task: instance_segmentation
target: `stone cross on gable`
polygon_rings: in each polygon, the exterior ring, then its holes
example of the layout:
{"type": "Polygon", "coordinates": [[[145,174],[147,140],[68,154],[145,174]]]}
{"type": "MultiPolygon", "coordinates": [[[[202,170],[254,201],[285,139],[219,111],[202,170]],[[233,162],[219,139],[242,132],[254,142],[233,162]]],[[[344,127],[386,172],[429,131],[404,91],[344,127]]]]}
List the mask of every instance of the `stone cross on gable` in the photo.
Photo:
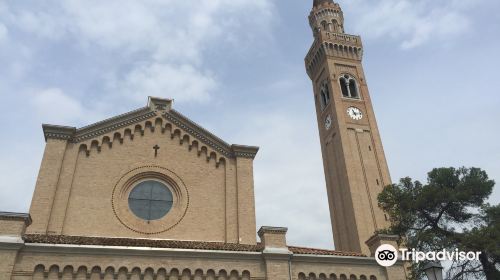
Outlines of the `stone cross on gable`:
{"type": "Polygon", "coordinates": [[[155,156],[156,158],[158,154],[158,150],[161,148],[156,144],[153,148],[155,151],[155,156]]]}

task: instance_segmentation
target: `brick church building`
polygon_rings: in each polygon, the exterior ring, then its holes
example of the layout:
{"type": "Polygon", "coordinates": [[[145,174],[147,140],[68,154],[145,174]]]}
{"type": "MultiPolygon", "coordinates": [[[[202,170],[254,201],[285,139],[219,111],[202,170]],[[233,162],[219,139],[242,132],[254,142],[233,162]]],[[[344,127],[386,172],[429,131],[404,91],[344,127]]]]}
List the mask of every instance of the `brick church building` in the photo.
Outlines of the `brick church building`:
{"type": "Polygon", "coordinates": [[[399,261],[392,267],[380,267],[373,256],[376,248],[383,243],[396,245],[396,237],[375,233],[389,225],[388,218],[377,205],[377,194],[391,182],[362,66],[363,47],[359,36],[344,34],[342,9],[331,0],[315,0],[308,19],[315,39],[305,59],[306,71],[312,81],[332,225],[336,250],[299,247],[287,243],[285,227],[256,227],[253,170],[253,161],[259,149],[253,146],[228,144],[174,109],[171,100],[151,97],[145,107],[81,128],[53,125],[42,125],[46,144],[29,214],[0,212],[0,280],[57,279],[73,280],[128,279],[133,280],[244,279],[295,280],[299,279],[390,280],[405,279],[403,264],[399,261]]]}

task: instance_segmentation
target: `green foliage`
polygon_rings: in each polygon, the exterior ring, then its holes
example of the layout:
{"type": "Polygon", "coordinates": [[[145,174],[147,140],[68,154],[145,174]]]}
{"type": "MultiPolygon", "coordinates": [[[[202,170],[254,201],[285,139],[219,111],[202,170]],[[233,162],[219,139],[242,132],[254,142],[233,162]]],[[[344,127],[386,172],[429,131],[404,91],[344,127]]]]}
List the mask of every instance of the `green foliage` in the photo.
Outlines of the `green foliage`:
{"type": "MultiPolygon", "coordinates": [[[[486,172],[478,168],[437,168],[428,173],[428,180],[426,184],[408,178],[402,178],[399,183],[387,186],[378,196],[379,206],[391,216],[391,227],[384,232],[399,235],[404,246],[424,251],[437,251],[442,249],[472,251],[482,251],[480,263],[466,262],[454,263],[448,274],[449,279],[468,279],[475,277],[490,279],[500,279],[500,272],[498,268],[500,264],[500,205],[492,206],[485,203],[492,191],[495,183],[489,179],[486,172]]],[[[422,274],[420,265],[412,264],[412,279],[419,279],[422,274]]]]}

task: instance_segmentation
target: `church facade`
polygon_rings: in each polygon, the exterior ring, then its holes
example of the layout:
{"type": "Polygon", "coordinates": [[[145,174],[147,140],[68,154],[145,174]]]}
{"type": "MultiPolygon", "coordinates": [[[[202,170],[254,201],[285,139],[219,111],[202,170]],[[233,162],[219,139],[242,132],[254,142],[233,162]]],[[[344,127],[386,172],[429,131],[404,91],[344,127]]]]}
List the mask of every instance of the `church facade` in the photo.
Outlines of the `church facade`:
{"type": "Polygon", "coordinates": [[[375,233],[388,226],[388,217],[377,207],[376,196],[390,179],[361,63],[363,49],[359,36],[344,34],[342,10],[331,0],[315,0],[309,19],[315,40],[305,60],[307,73],[312,80],[334,238],[337,251],[293,246],[286,242],[286,228],[265,226],[256,231],[253,164],[259,148],[253,146],[228,144],[174,109],[172,100],[150,97],[145,107],[81,128],[52,125],[42,125],[46,144],[29,214],[0,212],[0,280],[57,279],[86,280],[112,279],[129,280],[248,279],[290,280],[306,279],[359,280],[405,279],[403,264],[399,261],[392,267],[380,267],[373,256],[377,247],[384,243],[396,246],[396,237],[375,233]]]}

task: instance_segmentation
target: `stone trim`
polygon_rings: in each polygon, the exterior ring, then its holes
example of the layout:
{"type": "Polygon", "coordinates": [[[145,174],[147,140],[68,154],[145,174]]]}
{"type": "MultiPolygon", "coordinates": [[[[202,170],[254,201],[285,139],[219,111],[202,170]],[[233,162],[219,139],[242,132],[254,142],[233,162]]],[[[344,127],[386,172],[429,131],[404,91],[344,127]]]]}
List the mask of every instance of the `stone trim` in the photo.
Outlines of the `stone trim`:
{"type": "Polygon", "coordinates": [[[231,148],[235,157],[239,157],[248,158],[254,159],[259,149],[259,147],[252,146],[248,146],[240,145],[233,144],[232,146],[231,144],[231,148]]]}
{"type": "Polygon", "coordinates": [[[148,99],[148,107],[152,109],[152,110],[163,111],[167,111],[171,109],[173,101],[172,99],[168,99],[156,97],[149,96],[148,99]]]}
{"type": "MultiPolygon", "coordinates": [[[[182,249],[139,247],[118,246],[84,245],[37,243],[25,243],[22,247],[24,253],[41,253],[45,255],[56,255],[63,254],[68,257],[91,256],[104,256],[109,257],[116,256],[121,257],[126,256],[132,258],[138,257],[155,258],[162,258],[169,257],[178,258],[183,260],[196,259],[202,258],[208,260],[215,260],[219,261],[224,260],[234,261],[235,259],[242,260],[247,260],[255,262],[262,260],[262,255],[260,252],[238,251],[215,250],[193,249],[182,249]]],[[[134,265],[130,265],[129,270],[136,267],[134,265]]],[[[124,267],[122,264],[118,267],[124,267]]]]}
{"type": "Polygon", "coordinates": [[[268,233],[285,234],[288,230],[288,228],[284,227],[275,227],[267,226],[263,226],[259,229],[258,233],[259,237],[262,237],[263,234],[268,233]]]}
{"type": "Polygon", "coordinates": [[[27,226],[31,224],[32,220],[30,215],[28,213],[24,213],[6,212],[0,212],[0,220],[17,220],[24,221],[27,226]]]}
{"type": "Polygon", "coordinates": [[[0,235],[0,250],[17,250],[23,247],[24,243],[23,239],[19,236],[14,236],[0,235]]]}
{"type": "Polygon", "coordinates": [[[76,127],[62,126],[46,124],[42,124],[43,134],[44,132],[45,141],[47,141],[47,139],[52,139],[67,140],[65,141],[71,140],[74,136],[76,132],[76,127]]]}

